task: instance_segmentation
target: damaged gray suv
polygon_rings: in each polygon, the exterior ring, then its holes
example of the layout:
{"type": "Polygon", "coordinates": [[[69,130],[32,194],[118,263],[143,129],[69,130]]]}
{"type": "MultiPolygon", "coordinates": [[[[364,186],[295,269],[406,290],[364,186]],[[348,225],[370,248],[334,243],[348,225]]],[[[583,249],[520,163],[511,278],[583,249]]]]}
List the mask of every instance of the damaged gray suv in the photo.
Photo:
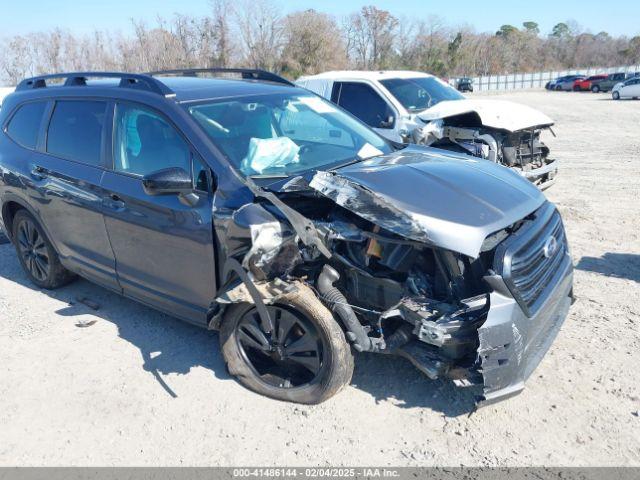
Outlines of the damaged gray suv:
{"type": "Polygon", "coordinates": [[[338,107],[266,71],[217,69],[161,72],[145,75],[109,72],[60,74],[26,79],[5,100],[0,115],[0,217],[29,279],[41,289],[62,287],[78,275],[128,297],[202,327],[219,330],[220,345],[230,373],[250,389],[276,399],[315,404],[331,397],[352,379],[353,351],[404,356],[431,379],[448,378],[461,386],[476,386],[481,405],[518,393],[551,344],[567,314],[572,300],[572,266],[562,221],[556,208],[529,182],[513,172],[483,160],[427,147],[393,144],[338,107]]]}

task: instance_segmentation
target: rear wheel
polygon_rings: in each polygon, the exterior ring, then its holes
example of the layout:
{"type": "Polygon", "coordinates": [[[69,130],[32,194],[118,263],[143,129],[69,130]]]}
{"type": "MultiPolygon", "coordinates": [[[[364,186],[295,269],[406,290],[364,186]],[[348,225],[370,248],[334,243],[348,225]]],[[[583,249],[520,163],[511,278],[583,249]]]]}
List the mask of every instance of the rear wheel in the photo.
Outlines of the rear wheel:
{"type": "Polygon", "coordinates": [[[235,376],[246,387],[256,392],[275,399],[307,404],[317,404],[329,398],[350,382],[353,371],[353,356],[342,330],[326,308],[308,288],[302,286],[297,292],[285,295],[280,303],[267,306],[272,325],[264,325],[254,304],[238,304],[231,306],[225,316],[220,333],[221,348],[230,373],[235,376]]]}
{"type": "Polygon", "coordinates": [[[40,288],[51,289],[59,288],[73,280],[75,276],[61,265],[58,255],[36,220],[25,210],[19,210],[13,220],[13,240],[21,265],[31,281],[40,288]]]}
{"type": "Polygon", "coordinates": [[[600,91],[600,87],[597,85],[595,85],[591,87],[591,91],[594,93],[599,93],[600,91]]]}

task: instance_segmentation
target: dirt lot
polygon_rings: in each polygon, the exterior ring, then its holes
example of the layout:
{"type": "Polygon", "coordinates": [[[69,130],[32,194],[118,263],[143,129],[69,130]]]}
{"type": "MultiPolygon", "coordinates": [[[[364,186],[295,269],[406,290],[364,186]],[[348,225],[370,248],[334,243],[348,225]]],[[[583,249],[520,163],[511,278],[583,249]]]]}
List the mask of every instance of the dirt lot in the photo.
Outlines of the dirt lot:
{"type": "Polygon", "coordinates": [[[520,396],[470,414],[473,403],[471,395],[444,382],[430,382],[404,360],[363,354],[356,357],[356,370],[352,385],[321,406],[306,407],[269,400],[245,390],[227,375],[217,344],[217,334],[192,327],[82,281],[54,293],[35,290],[27,283],[10,244],[0,248],[0,465],[451,465],[640,465],[640,138],[640,101],[612,102],[607,95],[526,92],[499,96],[539,108],[557,121],[556,138],[546,135],[554,155],[562,161],[559,182],[547,193],[564,215],[576,268],[576,291],[579,298],[554,345],[520,396]],[[84,295],[101,305],[97,312],[72,301],[84,295]]]}

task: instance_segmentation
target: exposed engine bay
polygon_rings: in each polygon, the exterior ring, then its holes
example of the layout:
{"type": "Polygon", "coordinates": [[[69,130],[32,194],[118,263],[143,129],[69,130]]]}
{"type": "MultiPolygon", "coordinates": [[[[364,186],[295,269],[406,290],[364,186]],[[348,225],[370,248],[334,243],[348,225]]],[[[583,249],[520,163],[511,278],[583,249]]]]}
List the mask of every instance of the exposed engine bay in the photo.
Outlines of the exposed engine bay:
{"type": "MultiPolygon", "coordinates": [[[[469,229],[466,241],[448,239],[446,234],[438,235],[436,222],[430,231],[426,231],[426,219],[400,208],[349,178],[329,172],[318,172],[311,178],[296,177],[283,185],[278,194],[253,187],[257,200],[236,210],[224,229],[231,267],[240,273],[240,277],[228,282],[217,302],[212,327],[223,317],[225,305],[241,302],[262,303],[261,315],[269,315],[264,305],[277,304],[279,299],[297,288],[310,288],[334,315],[355,351],[402,355],[431,379],[450,378],[459,386],[482,386],[477,402],[488,403],[521,391],[529,362],[535,367],[540,358],[538,346],[530,352],[526,335],[538,335],[537,328],[548,327],[543,336],[550,343],[563,320],[568,304],[531,328],[531,319],[522,314],[500,273],[505,245],[520,235],[540,235],[538,229],[559,217],[550,203],[540,204],[539,192],[528,208],[530,213],[495,230],[492,226],[474,238],[469,229]],[[498,310],[491,314],[492,302],[498,310]]],[[[554,220],[553,228],[560,248],[554,252],[554,263],[535,265],[537,280],[554,287],[570,288],[570,267],[560,220],[554,220]]],[[[412,171],[400,165],[410,154],[398,153],[393,167],[403,172],[412,171]]],[[[356,171],[372,173],[376,167],[369,160],[356,171]]],[[[387,170],[383,178],[392,183],[393,174],[387,170]]],[[[443,224],[445,231],[455,227],[443,224]]],[[[560,288],[552,288],[555,296],[560,288]]]]}
{"type": "Polygon", "coordinates": [[[545,129],[553,133],[550,126],[536,127],[513,131],[488,127],[483,125],[476,112],[468,112],[447,118],[430,121],[417,120],[425,125],[413,128],[404,140],[408,143],[431,146],[468,154],[507,166],[523,176],[543,190],[554,184],[558,168],[557,161],[551,158],[549,149],[541,140],[541,134],[545,129]]]}

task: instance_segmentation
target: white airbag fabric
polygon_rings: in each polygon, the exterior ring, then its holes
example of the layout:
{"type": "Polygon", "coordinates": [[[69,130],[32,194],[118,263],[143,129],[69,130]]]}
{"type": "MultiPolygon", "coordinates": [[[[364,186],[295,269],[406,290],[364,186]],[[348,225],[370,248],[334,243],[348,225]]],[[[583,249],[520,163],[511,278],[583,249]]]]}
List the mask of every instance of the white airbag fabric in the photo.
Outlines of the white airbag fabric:
{"type": "Polygon", "coordinates": [[[278,137],[269,139],[251,138],[246,158],[242,162],[241,169],[246,175],[257,174],[261,174],[266,170],[273,168],[282,167],[292,164],[300,163],[299,154],[300,147],[288,137],[278,137]]]}

